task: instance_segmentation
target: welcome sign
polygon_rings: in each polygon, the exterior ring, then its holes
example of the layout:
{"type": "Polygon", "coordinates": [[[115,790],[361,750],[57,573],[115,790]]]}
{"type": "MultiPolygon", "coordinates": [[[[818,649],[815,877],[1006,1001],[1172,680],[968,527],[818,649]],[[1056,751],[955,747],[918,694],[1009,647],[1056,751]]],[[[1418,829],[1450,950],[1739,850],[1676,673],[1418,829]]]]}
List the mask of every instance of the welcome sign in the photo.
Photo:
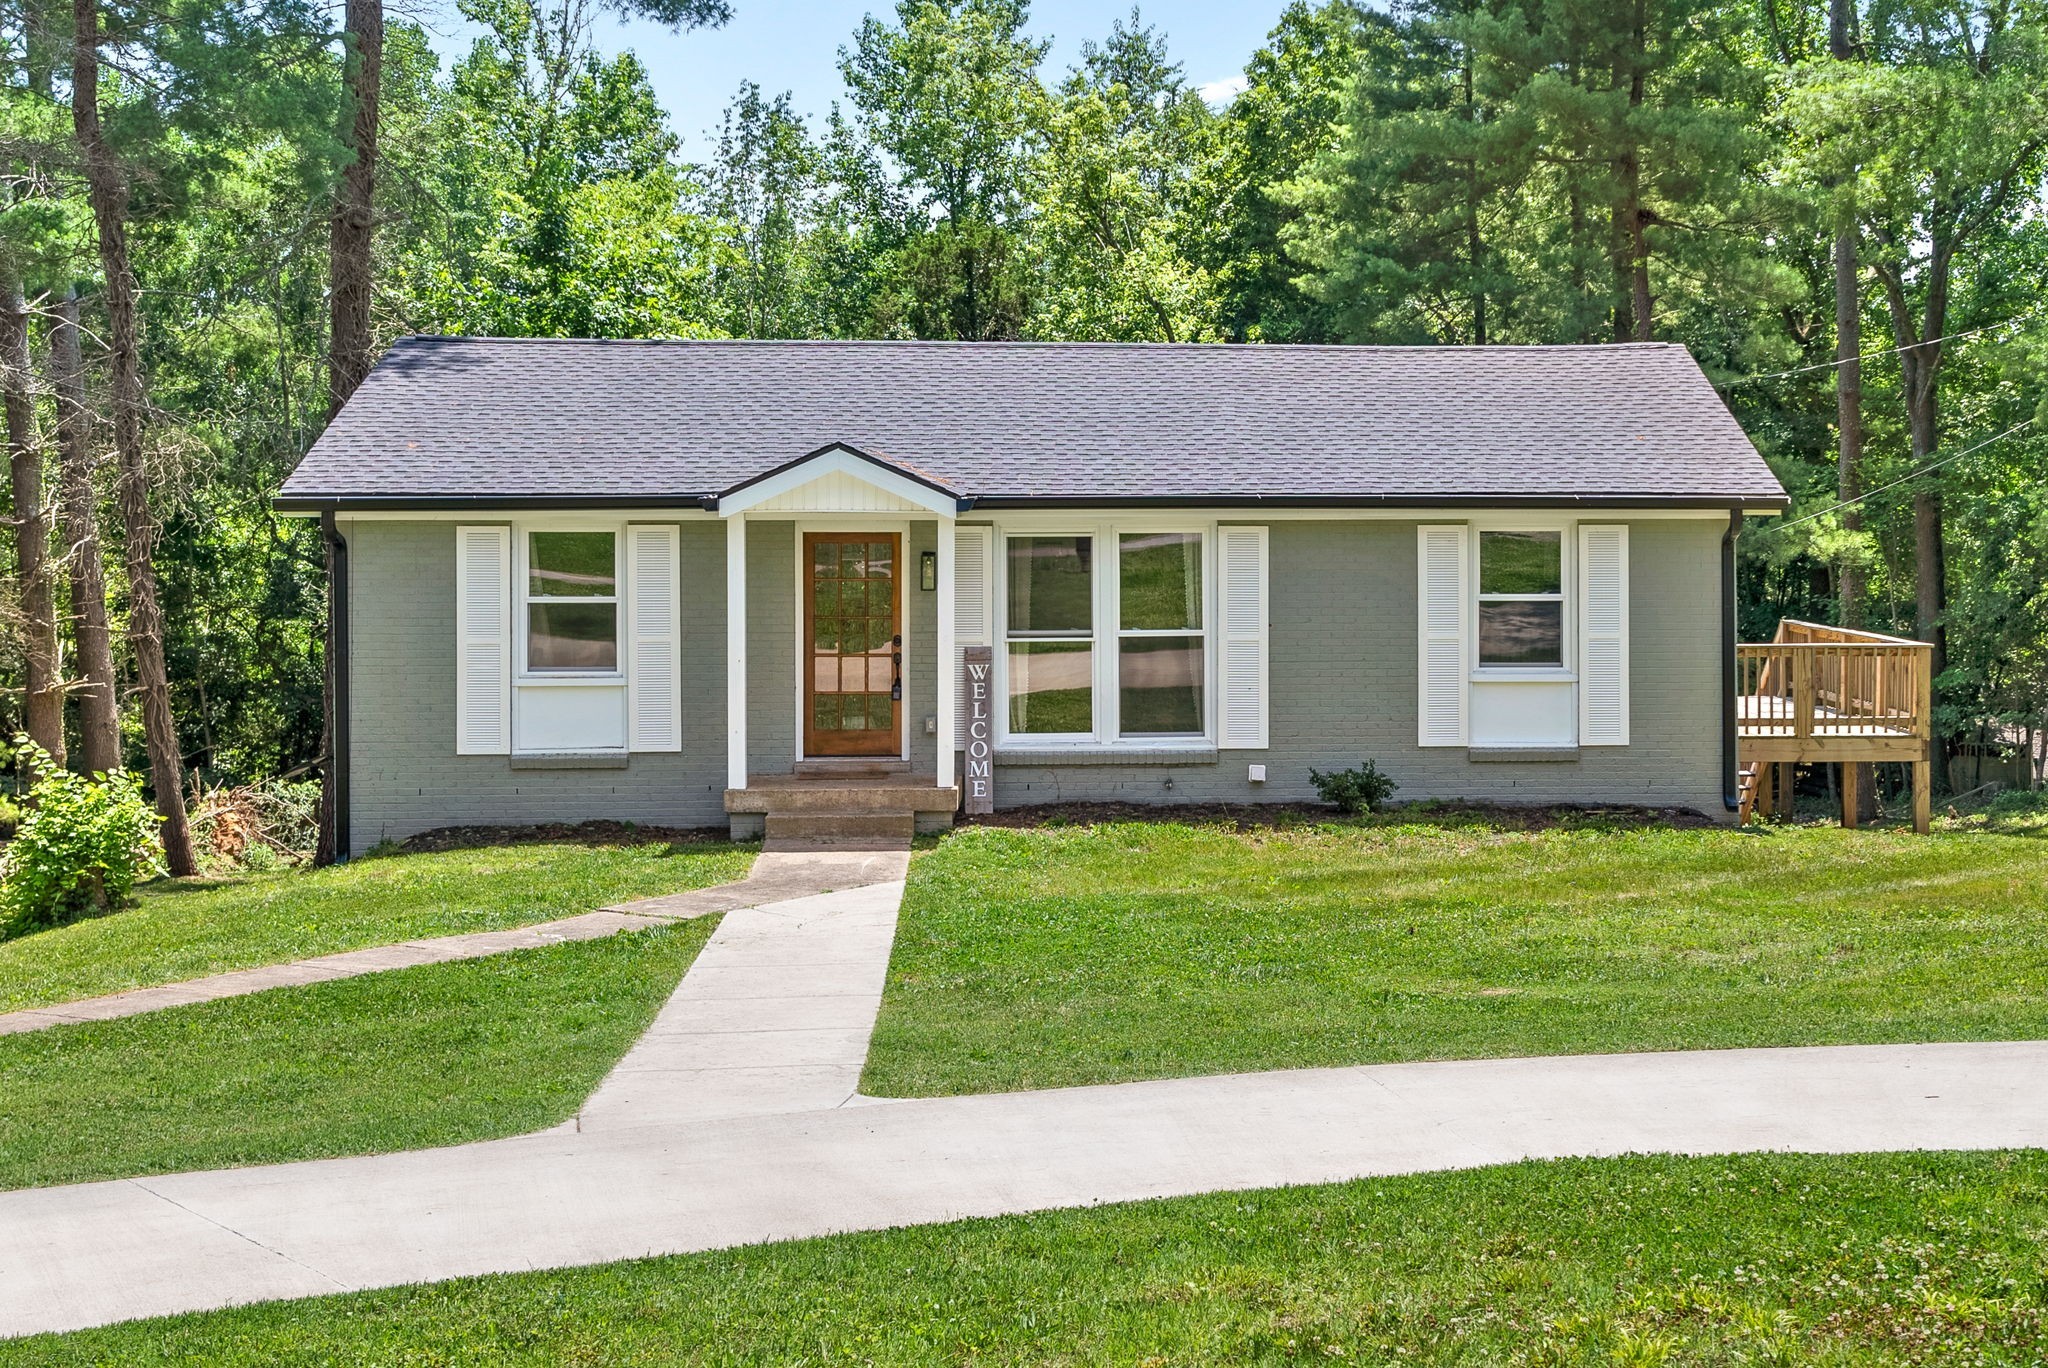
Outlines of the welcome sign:
{"type": "Polygon", "coordinates": [[[963,811],[969,815],[990,814],[993,810],[992,740],[992,686],[993,648],[986,646],[963,647],[962,695],[964,702],[965,731],[962,741],[965,762],[964,768],[963,811]]]}

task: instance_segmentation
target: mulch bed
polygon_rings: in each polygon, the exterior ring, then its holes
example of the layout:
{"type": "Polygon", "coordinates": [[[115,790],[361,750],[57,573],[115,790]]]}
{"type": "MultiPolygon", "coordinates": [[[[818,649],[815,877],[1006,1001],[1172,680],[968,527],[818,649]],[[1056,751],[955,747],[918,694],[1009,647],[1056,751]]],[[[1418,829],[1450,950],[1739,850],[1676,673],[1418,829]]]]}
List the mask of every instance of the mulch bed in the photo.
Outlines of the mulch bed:
{"type": "Polygon", "coordinates": [[[570,824],[561,823],[526,826],[463,826],[438,828],[412,836],[400,844],[399,849],[409,854],[497,846],[547,843],[604,846],[723,843],[731,840],[727,827],[676,828],[602,820],[570,824]]]}
{"type": "Polygon", "coordinates": [[[1010,808],[993,814],[960,817],[960,825],[1024,829],[1051,826],[1081,826],[1119,822],[1227,825],[1241,831],[1305,823],[1352,822],[1362,825],[1425,824],[1484,827],[1528,832],[1586,826],[1696,829],[1725,825],[1693,809],[1613,805],[1524,805],[1472,803],[1424,803],[1394,806],[1379,815],[1343,818],[1330,806],[1309,803],[1160,805],[1106,802],[1070,802],[1010,808]]]}

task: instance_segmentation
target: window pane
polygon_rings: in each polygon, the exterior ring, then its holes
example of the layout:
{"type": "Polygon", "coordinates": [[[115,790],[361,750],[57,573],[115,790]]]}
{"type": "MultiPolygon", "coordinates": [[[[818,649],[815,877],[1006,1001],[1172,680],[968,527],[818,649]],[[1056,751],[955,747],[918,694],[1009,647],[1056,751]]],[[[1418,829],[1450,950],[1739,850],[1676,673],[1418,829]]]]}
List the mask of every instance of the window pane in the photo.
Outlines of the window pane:
{"type": "Polygon", "coordinates": [[[528,668],[535,671],[561,671],[612,670],[617,669],[616,604],[580,604],[534,603],[529,605],[528,668]]]}
{"type": "Polygon", "coordinates": [[[1091,582],[1092,538],[1082,537],[1015,537],[1008,539],[1009,629],[1014,634],[1090,631],[1092,624],[1091,582]]]}
{"type": "Polygon", "coordinates": [[[1480,602],[1479,606],[1479,663],[1486,665],[1562,665],[1562,603],[1556,600],[1480,602]]]}
{"type": "Polygon", "coordinates": [[[1480,594],[1548,594],[1561,592],[1561,534],[1556,532],[1481,532],[1480,594]]]}
{"type": "Polygon", "coordinates": [[[1121,732],[1127,736],[1166,734],[1201,734],[1204,729],[1203,694],[1203,643],[1199,637],[1161,637],[1153,638],[1124,638],[1120,644],[1120,680],[1121,732]]]}
{"type": "Polygon", "coordinates": [[[891,726],[893,712],[891,695],[885,692],[869,694],[866,701],[867,710],[867,730],[887,730],[891,726]]]}
{"type": "Polygon", "coordinates": [[[1051,734],[1092,732],[1092,691],[1093,651],[1090,642],[1012,642],[1009,647],[1010,731],[1016,734],[1051,734]]]}
{"type": "Polygon", "coordinates": [[[614,535],[607,532],[534,532],[529,535],[529,595],[540,597],[563,597],[612,596],[616,593],[614,535]]]}
{"type": "Polygon", "coordinates": [[[1122,534],[1119,544],[1121,627],[1133,630],[1199,629],[1202,625],[1201,539],[1198,534],[1170,533],[1166,534],[1122,534]]]}

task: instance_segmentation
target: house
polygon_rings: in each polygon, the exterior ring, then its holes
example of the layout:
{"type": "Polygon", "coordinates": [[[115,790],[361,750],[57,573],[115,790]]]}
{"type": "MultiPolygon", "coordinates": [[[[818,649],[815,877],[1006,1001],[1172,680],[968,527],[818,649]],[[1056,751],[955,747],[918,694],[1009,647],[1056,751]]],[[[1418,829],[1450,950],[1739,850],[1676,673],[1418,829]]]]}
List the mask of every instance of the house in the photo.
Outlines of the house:
{"type": "Polygon", "coordinates": [[[1726,813],[1734,796],[1733,541],[1744,515],[1780,510],[1786,495],[1684,348],[1668,345],[1456,348],[881,342],[572,341],[411,337],[396,343],[280,490],[278,508],[320,517],[339,546],[336,705],[350,850],[438,826],[613,819],[758,831],[949,823],[966,777],[973,804],[1264,802],[1312,799],[1309,772],[1375,760],[1411,798],[1662,804],[1726,813]]]}

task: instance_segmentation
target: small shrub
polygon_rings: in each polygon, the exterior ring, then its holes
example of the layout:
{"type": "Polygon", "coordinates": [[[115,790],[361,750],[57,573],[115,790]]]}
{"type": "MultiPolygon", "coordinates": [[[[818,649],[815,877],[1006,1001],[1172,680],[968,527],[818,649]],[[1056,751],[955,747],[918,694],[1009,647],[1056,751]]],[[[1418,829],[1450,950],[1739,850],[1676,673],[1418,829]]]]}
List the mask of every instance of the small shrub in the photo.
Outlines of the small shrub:
{"type": "Polygon", "coordinates": [[[138,778],[120,769],[92,779],[63,769],[24,737],[16,743],[30,754],[37,778],[13,840],[0,860],[0,941],[105,913],[123,905],[140,876],[162,872],[162,852],[157,830],[160,818],[143,796],[138,778]]]}
{"type": "Polygon", "coordinates": [[[1311,768],[1310,778],[1321,799],[1347,815],[1379,811],[1399,786],[1395,780],[1378,770],[1376,762],[1368,761],[1359,767],[1325,774],[1311,768]]]}

